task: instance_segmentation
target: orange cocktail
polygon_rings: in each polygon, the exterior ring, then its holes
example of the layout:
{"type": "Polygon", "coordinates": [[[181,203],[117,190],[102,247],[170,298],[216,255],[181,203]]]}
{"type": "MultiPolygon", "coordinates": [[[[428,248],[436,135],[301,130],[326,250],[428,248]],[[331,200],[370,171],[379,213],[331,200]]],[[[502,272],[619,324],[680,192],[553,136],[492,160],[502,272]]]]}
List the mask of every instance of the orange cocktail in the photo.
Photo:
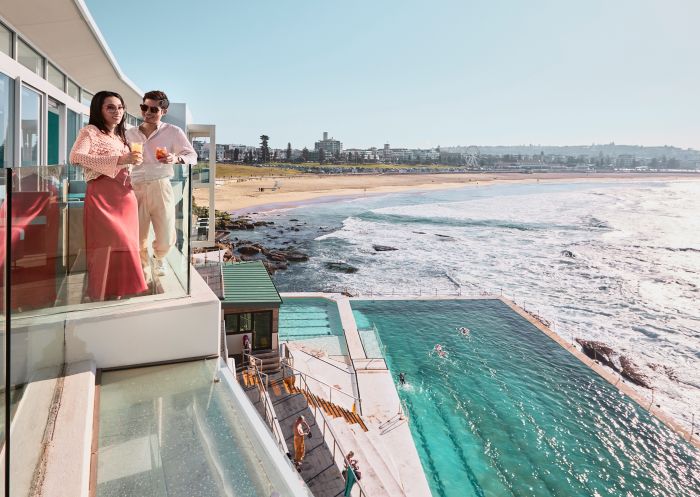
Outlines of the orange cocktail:
{"type": "Polygon", "coordinates": [[[166,147],[157,147],[156,150],[156,159],[159,160],[167,158],[168,154],[168,151],[166,147]]]}

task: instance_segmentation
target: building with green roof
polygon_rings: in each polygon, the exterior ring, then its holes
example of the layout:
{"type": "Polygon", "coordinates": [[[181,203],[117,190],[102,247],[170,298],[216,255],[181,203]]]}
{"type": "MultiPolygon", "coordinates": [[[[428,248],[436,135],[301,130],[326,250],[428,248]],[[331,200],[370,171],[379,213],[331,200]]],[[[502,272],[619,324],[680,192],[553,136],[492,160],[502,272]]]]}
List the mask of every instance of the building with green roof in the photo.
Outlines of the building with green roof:
{"type": "Polygon", "coordinates": [[[278,332],[279,310],[282,300],[267,270],[261,261],[225,263],[221,265],[221,292],[222,312],[228,350],[230,355],[242,354],[244,336],[248,336],[254,352],[272,351],[276,353],[278,346],[278,332]]]}

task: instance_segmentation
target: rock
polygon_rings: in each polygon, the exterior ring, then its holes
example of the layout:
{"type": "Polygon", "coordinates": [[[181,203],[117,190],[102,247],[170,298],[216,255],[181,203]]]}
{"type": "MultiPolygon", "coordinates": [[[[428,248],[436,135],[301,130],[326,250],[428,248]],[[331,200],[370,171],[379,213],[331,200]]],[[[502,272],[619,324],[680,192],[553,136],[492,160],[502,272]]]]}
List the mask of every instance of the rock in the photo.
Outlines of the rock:
{"type": "Polygon", "coordinates": [[[378,252],[387,251],[393,251],[398,250],[397,248],[389,246],[379,245],[373,245],[374,250],[378,252]]]}
{"type": "Polygon", "coordinates": [[[568,250],[563,250],[562,252],[561,250],[561,255],[565,257],[572,258],[576,258],[575,254],[572,252],[568,250]]]}
{"type": "Polygon", "coordinates": [[[282,262],[286,262],[287,258],[285,254],[279,251],[268,251],[265,255],[269,260],[273,261],[282,262]]]}
{"type": "Polygon", "coordinates": [[[583,352],[592,359],[596,360],[609,367],[617,371],[618,369],[612,360],[615,353],[612,348],[601,342],[584,340],[577,338],[574,340],[581,345],[583,352]]]}
{"type": "Polygon", "coordinates": [[[621,356],[620,361],[621,369],[620,374],[624,377],[636,384],[645,388],[651,389],[652,387],[647,376],[643,374],[632,360],[626,356],[621,356]]]}
{"type": "Polygon", "coordinates": [[[339,272],[350,274],[358,272],[359,269],[344,262],[327,262],[323,265],[328,269],[339,272]]]}
{"type": "Polygon", "coordinates": [[[261,253],[261,252],[260,248],[252,245],[245,245],[237,248],[237,250],[240,254],[245,255],[255,255],[261,253]]]}
{"type": "Polygon", "coordinates": [[[292,218],[288,220],[291,222],[298,222],[299,220],[295,218],[292,218]]]}
{"type": "Polygon", "coordinates": [[[286,253],[287,260],[293,262],[301,262],[308,261],[309,257],[308,255],[301,252],[291,251],[290,251],[286,253]]]}

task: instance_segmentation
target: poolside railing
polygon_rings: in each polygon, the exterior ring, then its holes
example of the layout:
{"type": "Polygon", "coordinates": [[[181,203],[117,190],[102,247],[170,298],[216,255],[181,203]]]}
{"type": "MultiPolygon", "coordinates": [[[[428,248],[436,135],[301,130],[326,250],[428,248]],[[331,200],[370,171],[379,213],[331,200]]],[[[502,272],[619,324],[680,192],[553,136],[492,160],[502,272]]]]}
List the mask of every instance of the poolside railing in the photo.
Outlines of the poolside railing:
{"type": "Polygon", "coordinates": [[[262,360],[251,355],[244,353],[243,356],[244,362],[248,358],[248,371],[253,374],[256,379],[256,385],[259,396],[258,401],[262,403],[264,416],[262,416],[268,427],[275,438],[278,445],[284,454],[288,454],[288,448],[273,407],[272,402],[267,391],[269,384],[269,375],[261,371],[262,364],[262,360]]]}
{"type": "MultiPolygon", "coordinates": [[[[297,369],[290,365],[287,361],[283,359],[283,367],[285,367],[292,371],[296,375],[298,375],[303,378],[305,384],[308,385],[308,380],[312,380],[324,387],[328,387],[328,402],[333,403],[333,392],[336,391],[336,404],[337,400],[338,394],[342,394],[350,404],[349,410],[355,410],[358,414],[362,415],[361,403],[361,399],[341,390],[297,369]]],[[[342,407],[349,408],[344,405],[338,404],[342,407]]],[[[308,393],[313,393],[309,388],[308,393]]]]}
{"type": "MultiPolygon", "coordinates": [[[[349,464],[345,469],[346,456],[347,452],[340,443],[328,419],[321,408],[313,403],[309,403],[308,406],[312,411],[317,422],[322,424],[321,431],[323,440],[332,452],[332,457],[336,464],[341,470],[346,469],[355,475],[355,481],[360,494],[356,497],[368,497],[368,493],[364,490],[353,469],[349,464]]],[[[292,370],[292,377],[299,376],[300,382],[300,387],[303,383],[303,390],[307,392],[312,393],[306,380],[306,375],[288,365],[285,360],[282,364],[284,378],[289,377],[284,371],[286,367],[292,370]]]]}

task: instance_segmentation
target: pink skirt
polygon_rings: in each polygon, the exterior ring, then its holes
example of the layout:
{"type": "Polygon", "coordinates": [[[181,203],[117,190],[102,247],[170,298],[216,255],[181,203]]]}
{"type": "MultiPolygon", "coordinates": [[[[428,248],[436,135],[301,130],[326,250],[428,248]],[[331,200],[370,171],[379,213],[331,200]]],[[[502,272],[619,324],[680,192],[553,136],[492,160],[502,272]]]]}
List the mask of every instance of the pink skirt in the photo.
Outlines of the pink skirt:
{"type": "Polygon", "coordinates": [[[138,208],[136,198],[125,171],[121,170],[115,179],[103,175],[88,182],[85,199],[84,216],[84,227],[86,243],[88,280],[88,295],[93,301],[143,293],[147,287],[140,261],[139,250],[138,208]]]}

